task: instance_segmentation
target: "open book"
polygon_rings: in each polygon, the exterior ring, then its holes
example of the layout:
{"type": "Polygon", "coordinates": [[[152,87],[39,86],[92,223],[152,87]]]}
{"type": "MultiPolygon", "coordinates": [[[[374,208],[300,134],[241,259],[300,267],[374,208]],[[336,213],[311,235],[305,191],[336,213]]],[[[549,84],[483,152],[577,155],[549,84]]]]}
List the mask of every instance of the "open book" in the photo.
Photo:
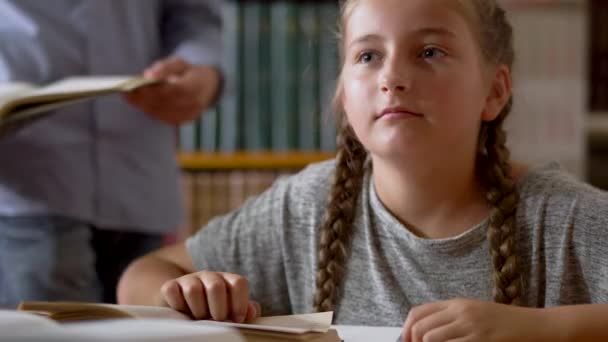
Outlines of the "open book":
{"type": "Polygon", "coordinates": [[[80,76],[67,78],[42,87],[20,82],[0,83],[0,136],[7,134],[34,120],[42,117],[51,110],[63,106],[77,102],[113,93],[132,91],[141,87],[152,85],[159,82],[147,79],[140,76],[80,76]]]}
{"type": "MultiPolygon", "coordinates": [[[[330,328],[333,312],[311,314],[265,317],[259,318],[253,322],[240,324],[231,322],[201,321],[194,321],[188,316],[169,308],[149,306],[141,306],[64,302],[22,302],[19,306],[18,310],[49,322],[85,322],[83,323],[72,323],[64,325],[54,324],[64,332],[71,332],[90,333],[97,330],[102,331],[111,330],[109,325],[135,326],[150,322],[164,322],[163,324],[173,324],[177,327],[182,327],[187,323],[187,330],[198,329],[200,333],[215,329],[227,329],[236,333],[245,341],[251,342],[268,341],[280,342],[285,341],[334,342],[340,341],[336,331],[330,328]]],[[[141,333],[137,337],[142,338],[141,333]]]]}

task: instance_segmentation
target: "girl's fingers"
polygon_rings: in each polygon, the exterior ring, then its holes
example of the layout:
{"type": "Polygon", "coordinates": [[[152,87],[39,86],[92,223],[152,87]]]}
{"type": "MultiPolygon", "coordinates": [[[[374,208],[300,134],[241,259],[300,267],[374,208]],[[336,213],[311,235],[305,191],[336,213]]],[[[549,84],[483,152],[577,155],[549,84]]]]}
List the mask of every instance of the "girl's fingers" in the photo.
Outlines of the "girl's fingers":
{"type": "Polygon", "coordinates": [[[165,282],[161,288],[161,295],[168,306],[176,310],[187,314],[191,314],[187,304],[183,297],[180,286],[176,279],[165,282]]]}
{"type": "Polygon", "coordinates": [[[247,308],[247,313],[245,321],[247,322],[251,322],[256,319],[260,317],[261,317],[261,309],[260,304],[254,301],[249,301],[247,308]]]}
{"type": "Polygon", "coordinates": [[[411,327],[410,332],[411,341],[415,342],[424,341],[428,341],[429,334],[448,325],[454,321],[454,317],[451,316],[446,310],[442,310],[431,314],[414,323],[411,327]]]}
{"type": "Polygon", "coordinates": [[[198,277],[187,276],[177,280],[180,284],[182,294],[185,301],[193,318],[198,319],[205,319],[209,318],[209,311],[203,284],[198,277]]]}
{"type": "Polygon", "coordinates": [[[258,303],[249,300],[249,289],[247,279],[235,274],[211,272],[200,272],[191,274],[166,282],[161,288],[160,298],[170,307],[176,310],[190,315],[196,319],[210,319],[221,321],[229,319],[239,323],[252,320],[261,316],[261,308],[258,303]]]}
{"type": "Polygon", "coordinates": [[[224,279],[220,274],[213,272],[203,272],[200,276],[204,286],[210,315],[213,320],[222,321],[227,319],[230,310],[228,306],[227,284],[224,279]]]}
{"type": "Polygon", "coordinates": [[[404,337],[404,341],[408,342],[413,341],[411,331],[414,324],[428,316],[438,311],[445,309],[448,305],[444,302],[435,302],[415,307],[411,309],[404,324],[402,335],[404,337]]]}
{"type": "Polygon", "coordinates": [[[255,306],[252,302],[249,302],[247,306],[247,311],[245,319],[245,322],[250,322],[257,318],[258,317],[257,314],[255,306]]]}
{"type": "Polygon", "coordinates": [[[258,302],[254,301],[251,301],[256,309],[256,318],[262,316],[262,311],[261,306],[258,302]]]}
{"type": "Polygon", "coordinates": [[[231,312],[230,317],[234,322],[241,323],[245,321],[248,309],[249,297],[249,289],[247,280],[239,275],[227,273],[221,273],[228,287],[228,291],[230,307],[231,312]]]}
{"type": "Polygon", "coordinates": [[[439,327],[428,332],[425,336],[424,341],[432,342],[455,341],[462,341],[465,336],[466,338],[466,332],[459,326],[453,322],[439,327]]]}

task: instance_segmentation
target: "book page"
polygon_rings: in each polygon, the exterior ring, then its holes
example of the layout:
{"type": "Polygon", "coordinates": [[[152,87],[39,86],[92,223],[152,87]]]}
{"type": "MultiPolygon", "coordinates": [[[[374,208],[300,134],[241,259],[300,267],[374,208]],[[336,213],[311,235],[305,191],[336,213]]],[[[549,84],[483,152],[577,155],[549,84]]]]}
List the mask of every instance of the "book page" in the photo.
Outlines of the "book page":
{"type": "Polygon", "coordinates": [[[114,320],[96,321],[66,324],[62,326],[66,335],[76,337],[68,340],[91,341],[96,341],[100,340],[107,341],[205,341],[212,342],[218,341],[239,342],[247,340],[235,329],[221,327],[198,325],[187,322],[172,320],[144,319],[140,320],[114,320]]]}
{"type": "Polygon", "coordinates": [[[37,329],[59,327],[58,323],[45,317],[30,313],[21,312],[13,310],[0,310],[0,332],[4,332],[9,330],[14,331],[37,329]]]}
{"type": "Polygon", "coordinates": [[[261,317],[255,320],[252,324],[271,326],[296,328],[305,329],[309,331],[320,332],[326,332],[330,327],[333,316],[333,312],[322,312],[320,313],[306,314],[279,316],[261,317]]]}
{"type": "Polygon", "coordinates": [[[35,324],[23,326],[23,329],[15,329],[15,325],[4,325],[15,321],[6,320],[0,313],[1,326],[0,324],[0,341],[7,341],[82,342],[138,341],[155,342],[175,341],[186,342],[199,342],[203,341],[210,342],[243,342],[248,341],[237,330],[223,327],[217,327],[194,325],[189,322],[170,320],[147,319],[143,320],[126,319],[114,320],[104,320],[59,324],[48,327],[35,324]]]}
{"type": "Polygon", "coordinates": [[[32,85],[24,82],[12,82],[8,83],[0,83],[0,108],[2,104],[21,95],[26,94],[30,92],[36,88],[32,85]]]}
{"type": "Polygon", "coordinates": [[[257,319],[252,323],[234,323],[230,322],[204,321],[199,321],[204,324],[215,325],[264,331],[298,334],[303,334],[313,332],[325,333],[329,330],[334,312],[323,312],[319,313],[294,315],[278,316],[262,317],[257,319]]]}
{"type": "Polygon", "coordinates": [[[24,301],[19,304],[18,310],[45,314],[50,318],[61,321],[76,320],[99,319],[132,318],[158,318],[178,320],[192,320],[189,316],[167,307],[128,305],[106,304],[97,303],[77,302],[56,302],[34,301],[24,301]]]}
{"type": "Polygon", "coordinates": [[[71,77],[40,88],[28,94],[28,96],[36,96],[59,95],[78,93],[84,93],[123,90],[127,91],[146,84],[151,84],[155,81],[146,80],[142,78],[130,76],[81,76],[79,77],[71,77]]]}
{"type": "Polygon", "coordinates": [[[98,305],[102,306],[112,308],[127,312],[136,318],[156,318],[163,319],[186,320],[192,320],[189,316],[182,313],[166,307],[152,306],[128,305],[100,304],[98,305]]]}

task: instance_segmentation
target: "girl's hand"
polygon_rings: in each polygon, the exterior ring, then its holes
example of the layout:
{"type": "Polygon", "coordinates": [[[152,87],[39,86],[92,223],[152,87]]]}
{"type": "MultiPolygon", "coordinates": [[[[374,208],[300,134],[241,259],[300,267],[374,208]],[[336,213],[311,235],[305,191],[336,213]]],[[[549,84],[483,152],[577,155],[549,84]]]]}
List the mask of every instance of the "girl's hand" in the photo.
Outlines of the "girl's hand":
{"type": "Polygon", "coordinates": [[[227,273],[203,271],[186,275],[166,282],[162,285],[159,296],[158,305],[167,306],[179,311],[190,315],[196,319],[211,319],[219,321],[230,320],[239,323],[248,322],[261,316],[261,308],[259,304],[249,299],[249,290],[247,280],[239,275],[227,273]]]}
{"type": "Polygon", "coordinates": [[[404,342],[415,342],[456,341],[460,342],[471,341],[544,341],[544,335],[547,324],[542,321],[542,315],[539,309],[524,308],[484,301],[463,299],[452,300],[430,303],[416,307],[411,310],[405,322],[402,334],[404,342]]]}

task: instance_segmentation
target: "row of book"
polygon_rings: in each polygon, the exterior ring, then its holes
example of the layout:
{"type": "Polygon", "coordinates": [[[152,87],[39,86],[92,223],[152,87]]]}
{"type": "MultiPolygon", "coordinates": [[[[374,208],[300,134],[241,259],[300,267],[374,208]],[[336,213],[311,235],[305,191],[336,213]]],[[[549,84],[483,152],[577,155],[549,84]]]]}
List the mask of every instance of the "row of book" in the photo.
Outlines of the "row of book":
{"type": "Polygon", "coordinates": [[[213,218],[227,213],[239,207],[249,198],[263,192],[279,177],[292,174],[298,170],[209,170],[192,173],[183,173],[182,178],[182,186],[187,215],[187,219],[182,228],[180,234],[188,236],[200,229],[213,218]]]}
{"type": "Polygon", "coordinates": [[[277,151],[300,150],[322,150],[331,151],[335,149],[335,126],[330,105],[334,93],[339,64],[336,42],[336,32],[339,9],[338,1],[226,1],[224,6],[225,82],[224,96],[217,107],[201,116],[196,122],[182,126],[179,131],[179,146],[182,151],[213,151],[230,152],[240,150],[270,150],[277,151]]]}

